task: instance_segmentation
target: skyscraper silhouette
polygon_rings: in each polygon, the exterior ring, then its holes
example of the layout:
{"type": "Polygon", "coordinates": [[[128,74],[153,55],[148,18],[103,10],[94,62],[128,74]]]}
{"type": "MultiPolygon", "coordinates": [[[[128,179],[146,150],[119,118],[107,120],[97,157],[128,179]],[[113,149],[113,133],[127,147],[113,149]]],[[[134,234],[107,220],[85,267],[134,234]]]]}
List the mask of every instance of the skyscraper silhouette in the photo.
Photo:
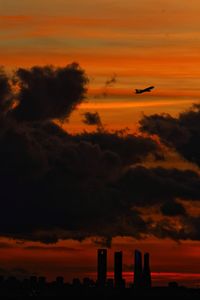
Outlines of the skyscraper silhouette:
{"type": "Polygon", "coordinates": [[[123,283],[122,272],[122,251],[118,252],[115,252],[114,257],[114,281],[115,287],[119,288],[122,287],[123,283]]]}
{"type": "Polygon", "coordinates": [[[97,273],[97,282],[99,287],[105,287],[107,278],[107,250],[105,249],[98,249],[98,256],[97,273]]]}
{"type": "Polygon", "coordinates": [[[150,263],[150,257],[149,253],[145,253],[144,256],[144,266],[142,275],[143,281],[143,286],[146,288],[150,288],[151,286],[151,278],[150,263]]]}
{"type": "Polygon", "coordinates": [[[134,269],[134,286],[135,288],[139,288],[142,287],[142,255],[140,251],[139,250],[135,250],[135,254],[134,269]]]}

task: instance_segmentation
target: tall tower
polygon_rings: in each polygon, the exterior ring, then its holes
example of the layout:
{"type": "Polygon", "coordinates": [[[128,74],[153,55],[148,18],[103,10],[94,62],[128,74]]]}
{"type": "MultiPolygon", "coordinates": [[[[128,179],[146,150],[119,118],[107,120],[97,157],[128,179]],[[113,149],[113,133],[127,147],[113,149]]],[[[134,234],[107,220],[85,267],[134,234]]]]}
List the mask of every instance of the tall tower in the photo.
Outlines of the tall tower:
{"type": "Polygon", "coordinates": [[[151,278],[150,263],[150,255],[149,253],[145,253],[144,256],[144,262],[143,275],[142,273],[143,279],[143,286],[146,288],[150,288],[151,286],[151,278]]]}
{"type": "Polygon", "coordinates": [[[142,255],[140,251],[139,250],[135,250],[135,255],[134,272],[134,286],[135,288],[139,288],[142,287],[142,255]]]}
{"type": "Polygon", "coordinates": [[[107,250],[105,249],[98,249],[98,253],[97,270],[97,282],[99,287],[105,287],[107,278],[107,250]]]}
{"type": "Polygon", "coordinates": [[[115,287],[119,288],[122,287],[123,283],[122,272],[122,251],[118,252],[115,252],[114,257],[114,279],[115,287]]]}

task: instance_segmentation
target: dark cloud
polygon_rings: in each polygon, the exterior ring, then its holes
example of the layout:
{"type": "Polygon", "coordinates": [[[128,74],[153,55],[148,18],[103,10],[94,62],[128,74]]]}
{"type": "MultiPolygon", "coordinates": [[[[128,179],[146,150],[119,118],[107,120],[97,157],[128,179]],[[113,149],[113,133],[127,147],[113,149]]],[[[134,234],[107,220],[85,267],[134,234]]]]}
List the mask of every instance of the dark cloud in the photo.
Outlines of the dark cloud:
{"type": "Polygon", "coordinates": [[[168,201],[161,206],[161,211],[163,215],[168,216],[173,216],[171,217],[175,216],[184,215],[186,214],[186,211],[183,205],[182,204],[172,200],[173,201],[168,201]]]}
{"type": "Polygon", "coordinates": [[[9,78],[3,68],[4,67],[0,67],[0,114],[5,113],[7,112],[13,102],[13,96],[12,91],[11,84],[9,80],[9,78]]]}
{"type": "Polygon", "coordinates": [[[20,121],[31,121],[55,119],[63,119],[69,116],[69,115],[84,98],[86,90],[85,87],[88,81],[84,71],[80,68],[78,64],[74,63],[65,67],[56,68],[52,66],[48,66],[42,67],[36,66],[29,69],[25,69],[21,68],[16,71],[14,77],[15,84],[19,86],[19,91],[17,99],[19,103],[11,113],[14,118],[20,121]]]}
{"type": "Polygon", "coordinates": [[[198,174],[193,171],[189,170],[167,169],[159,167],[155,168],[147,168],[140,166],[129,169],[120,179],[118,183],[119,186],[122,191],[123,197],[125,194],[128,201],[138,206],[148,206],[156,204],[161,204],[166,201],[170,201],[177,198],[188,200],[198,201],[200,198],[200,178],[198,174]]]}
{"type": "Polygon", "coordinates": [[[157,150],[155,143],[148,139],[137,138],[133,136],[122,137],[107,133],[100,134],[94,133],[75,137],[68,134],[51,122],[35,123],[26,123],[20,124],[11,122],[6,130],[1,134],[0,161],[2,167],[0,174],[2,199],[4,199],[0,216],[0,234],[19,239],[41,241],[45,243],[52,243],[60,239],[73,238],[79,240],[95,235],[102,237],[101,241],[109,245],[113,236],[122,235],[128,235],[140,238],[149,232],[149,224],[144,221],[140,215],[132,207],[145,206],[161,203],[175,197],[198,199],[199,195],[199,179],[196,173],[189,171],[184,172],[175,170],[134,168],[124,173],[124,165],[142,160],[144,156],[157,150]],[[150,143],[151,147],[146,147],[150,143]]]}
{"type": "Polygon", "coordinates": [[[110,79],[106,80],[105,85],[107,87],[114,85],[117,81],[117,76],[118,75],[114,74],[113,75],[110,79]]]}
{"type": "Polygon", "coordinates": [[[84,123],[88,125],[95,125],[99,128],[102,128],[103,130],[103,124],[102,126],[101,118],[98,112],[93,113],[89,112],[87,112],[82,115],[84,116],[83,123],[84,123]]]}
{"type": "MultiPolygon", "coordinates": [[[[188,170],[183,171],[175,169],[132,167],[120,178],[118,185],[118,189],[124,202],[129,208],[129,212],[131,207],[135,210],[143,208],[153,209],[152,208],[160,208],[160,215],[161,221],[152,218],[153,214],[145,216],[145,230],[137,227],[138,231],[140,229],[141,236],[149,235],[153,235],[159,238],[170,238],[176,240],[185,240],[190,239],[195,240],[199,240],[200,218],[189,215],[185,208],[181,203],[177,202],[177,199],[183,199],[189,202],[200,200],[200,178],[198,174],[192,171],[188,170]]],[[[140,210],[140,218],[145,213],[140,210]]]]}
{"type": "MultiPolygon", "coordinates": [[[[70,113],[83,98],[85,91],[86,78],[83,70],[74,64],[64,68],[44,67],[35,67],[29,70],[19,69],[15,75],[15,83],[19,85],[18,101],[0,120],[0,180],[1,198],[0,221],[0,235],[22,240],[40,241],[47,244],[56,242],[60,239],[75,239],[81,241],[86,238],[96,236],[95,242],[110,246],[113,236],[130,236],[140,239],[150,234],[162,237],[168,236],[183,239],[189,238],[198,239],[199,221],[188,214],[177,200],[200,201],[200,179],[198,174],[189,170],[182,171],[175,169],[153,168],[147,168],[135,165],[143,162],[150,156],[157,160],[163,159],[161,149],[157,143],[149,137],[137,136],[124,131],[109,132],[104,129],[89,133],[85,132],[74,135],[69,134],[57,125],[51,119],[68,117],[70,113]],[[160,214],[164,221],[156,222],[149,218],[145,218],[140,209],[155,207],[160,207],[160,214]],[[184,231],[178,234],[177,229],[168,220],[173,217],[178,218],[184,231]]],[[[191,136],[190,132],[185,137],[179,130],[179,123],[177,129],[180,145],[191,136]]],[[[176,120],[168,116],[161,116],[166,128],[176,120]]],[[[167,137],[173,136],[169,128],[167,137]]],[[[177,138],[171,138],[174,144],[177,138]]]]}
{"type": "Polygon", "coordinates": [[[89,136],[84,137],[70,135],[51,122],[39,122],[17,123],[11,120],[8,126],[4,128],[0,140],[0,175],[2,203],[2,208],[0,212],[0,235],[25,240],[41,241],[45,243],[53,243],[59,239],[72,238],[79,240],[97,235],[110,241],[116,234],[125,235],[130,234],[140,239],[141,234],[147,230],[145,223],[136,211],[130,211],[130,206],[121,199],[118,187],[115,183],[123,174],[125,162],[123,158],[124,153],[129,161],[137,161],[142,159],[142,148],[146,148],[143,152],[147,155],[157,150],[155,143],[144,139],[138,138],[139,147],[137,148],[137,137],[123,137],[111,135],[112,140],[117,140],[116,144],[109,142],[109,133],[104,132],[103,137],[107,142],[102,146],[99,140],[91,142],[89,136]],[[132,153],[126,145],[132,145],[132,153]],[[150,144],[149,149],[145,147],[150,144]]]}
{"type": "MultiPolygon", "coordinates": [[[[59,234],[63,237],[62,230],[72,230],[76,231],[80,230],[80,226],[89,231],[88,217],[99,222],[107,217],[106,212],[107,208],[112,208],[114,199],[114,193],[113,189],[106,186],[106,183],[113,180],[113,176],[117,176],[121,171],[121,164],[120,159],[117,154],[110,151],[102,151],[98,145],[93,145],[83,141],[76,143],[71,140],[66,133],[57,126],[50,123],[24,123],[20,125],[15,123],[9,123],[9,127],[2,134],[0,141],[0,161],[1,167],[0,172],[2,204],[0,225],[0,231],[2,235],[26,239],[41,240],[45,242],[53,242],[58,240],[59,234]]],[[[76,236],[81,238],[82,233],[75,233],[76,236]]],[[[68,237],[68,232],[63,235],[68,237]]]]}
{"type": "Polygon", "coordinates": [[[101,94],[97,96],[97,98],[100,97],[104,97],[104,98],[108,96],[108,94],[109,88],[113,87],[117,82],[117,75],[114,73],[110,78],[106,80],[103,88],[101,93],[99,93],[101,94]]]}
{"type": "MultiPolygon", "coordinates": [[[[135,210],[139,207],[150,207],[154,205],[164,205],[176,198],[198,200],[200,196],[199,187],[199,177],[195,172],[189,171],[168,170],[160,168],[150,169],[139,167],[132,168],[124,173],[123,164],[119,155],[115,151],[101,149],[99,145],[90,143],[83,140],[74,142],[74,137],[67,134],[58,127],[52,123],[34,124],[22,124],[18,130],[27,133],[22,135],[26,142],[20,143],[20,149],[19,153],[28,158],[24,165],[17,151],[11,161],[10,154],[7,159],[4,155],[4,169],[0,172],[2,197],[4,201],[0,215],[0,235],[25,240],[40,241],[46,243],[54,243],[61,239],[73,238],[80,241],[88,237],[98,236],[96,243],[100,242],[109,246],[114,236],[131,236],[140,239],[147,235],[152,234],[151,221],[145,221],[140,213],[135,210]],[[32,155],[30,157],[25,153],[31,150],[32,155]],[[30,169],[30,162],[32,166],[32,172],[25,171],[30,169]],[[31,148],[27,147],[27,143],[31,143],[31,148]]],[[[8,145],[10,136],[5,133],[8,145]]],[[[12,129],[16,132],[16,126],[12,129]]]]}
{"type": "Polygon", "coordinates": [[[161,160],[159,159],[164,159],[157,143],[150,138],[139,136],[137,136],[121,131],[110,132],[106,131],[97,131],[90,133],[84,132],[73,137],[73,139],[77,142],[81,141],[85,141],[90,143],[94,145],[99,145],[102,150],[109,150],[117,154],[120,158],[123,165],[128,165],[141,162],[150,155],[153,155],[155,159],[161,160]]]}
{"type": "Polygon", "coordinates": [[[161,141],[168,146],[173,148],[186,159],[191,162],[195,163],[200,167],[200,104],[195,104],[191,109],[186,111],[182,113],[176,118],[172,117],[168,114],[145,116],[140,122],[141,127],[141,131],[150,133],[158,135],[161,141]]]}
{"type": "Polygon", "coordinates": [[[68,247],[62,246],[37,246],[31,245],[33,246],[27,246],[23,247],[23,249],[33,251],[49,251],[66,252],[78,252],[82,251],[81,249],[68,247]]]}
{"type": "Polygon", "coordinates": [[[170,238],[178,241],[183,240],[200,240],[200,217],[192,217],[188,215],[184,216],[178,220],[178,225],[177,227],[177,222],[173,222],[172,220],[168,219],[164,219],[156,224],[153,225],[151,229],[152,230],[152,234],[159,238],[170,238]]]}

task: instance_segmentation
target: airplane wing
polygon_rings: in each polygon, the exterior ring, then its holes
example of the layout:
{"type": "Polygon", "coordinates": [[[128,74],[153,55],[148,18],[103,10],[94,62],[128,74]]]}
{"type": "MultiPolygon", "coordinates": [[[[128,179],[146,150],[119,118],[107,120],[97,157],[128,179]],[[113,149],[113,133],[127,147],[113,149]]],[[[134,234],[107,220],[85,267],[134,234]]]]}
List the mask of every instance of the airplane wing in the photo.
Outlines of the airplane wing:
{"type": "Polygon", "coordinates": [[[144,89],[142,90],[145,91],[150,91],[155,87],[152,86],[150,86],[144,89]]]}

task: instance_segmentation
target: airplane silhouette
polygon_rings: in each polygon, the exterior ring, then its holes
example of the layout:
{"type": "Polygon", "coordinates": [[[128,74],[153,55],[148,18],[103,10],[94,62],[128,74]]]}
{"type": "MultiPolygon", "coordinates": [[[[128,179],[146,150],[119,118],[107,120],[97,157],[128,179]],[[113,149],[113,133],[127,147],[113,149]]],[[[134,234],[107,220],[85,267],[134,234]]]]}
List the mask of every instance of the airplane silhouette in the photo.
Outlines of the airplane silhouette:
{"type": "Polygon", "coordinates": [[[144,93],[147,92],[151,92],[152,89],[154,89],[154,86],[149,86],[151,87],[148,87],[144,89],[135,89],[135,93],[138,94],[144,93]]]}

